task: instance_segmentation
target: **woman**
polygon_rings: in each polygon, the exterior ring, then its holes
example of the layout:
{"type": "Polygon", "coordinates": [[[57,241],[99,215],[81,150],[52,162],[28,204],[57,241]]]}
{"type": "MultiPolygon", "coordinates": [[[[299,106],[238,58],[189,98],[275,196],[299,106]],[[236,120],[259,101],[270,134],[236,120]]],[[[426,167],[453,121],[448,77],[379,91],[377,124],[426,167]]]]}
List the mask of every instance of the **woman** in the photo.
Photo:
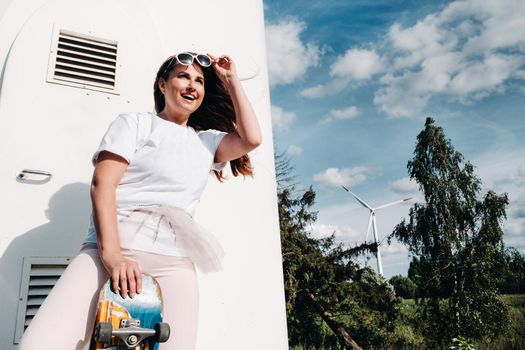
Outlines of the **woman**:
{"type": "Polygon", "coordinates": [[[231,58],[225,55],[220,57],[184,52],[168,58],[160,67],[154,85],[155,113],[129,113],[120,115],[109,128],[93,158],[95,167],[91,188],[93,213],[87,239],[80,253],[70,264],[44,303],[26,331],[20,345],[21,350],[38,348],[81,349],[90,341],[97,299],[96,293],[109,275],[114,289],[119,291],[123,297],[132,297],[141,292],[141,273],[148,273],[156,277],[161,286],[164,300],[164,320],[170,324],[172,333],[168,342],[161,345],[160,349],[191,349],[195,347],[198,307],[198,292],[195,265],[204,272],[219,270],[222,250],[213,237],[191,219],[211,170],[222,181],[222,169],[229,160],[233,174],[253,175],[247,153],[261,144],[262,136],[256,117],[237,76],[235,65],[231,58]],[[76,319],[64,318],[73,309],[76,319]],[[53,336],[49,330],[59,330],[59,335],[53,336]]]}

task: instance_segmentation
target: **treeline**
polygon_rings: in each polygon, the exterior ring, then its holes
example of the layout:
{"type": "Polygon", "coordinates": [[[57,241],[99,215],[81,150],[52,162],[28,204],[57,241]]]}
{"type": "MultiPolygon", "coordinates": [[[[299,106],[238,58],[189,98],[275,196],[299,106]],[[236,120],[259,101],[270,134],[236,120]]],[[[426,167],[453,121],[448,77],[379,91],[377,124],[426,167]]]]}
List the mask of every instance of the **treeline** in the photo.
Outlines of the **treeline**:
{"type": "MultiPolygon", "coordinates": [[[[525,256],[513,247],[508,247],[503,251],[504,259],[504,264],[501,271],[501,280],[498,284],[497,289],[500,294],[525,294],[525,256]]],[[[423,291],[419,290],[414,282],[418,278],[415,266],[417,266],[418,261],[415,257],[410,266],[408,272],[408,276],[397,275],[390,278],[389,282],[394,288],[396,296],[406,299],[420,298],[424,295],[423,291]]]]}
{"type": "Polygon", "coordinates": [[[356,257],[362,254],[373,253],[378,249],[373,243],[349,247],[336,243],[335,234],[325,239],[316,239],[309,233],[317,215],[312,209],[316,195],[312,189],[298,190],[294,182],[290,163],[281,156],[276,157],[279,210],[290,347],[294,349],[396,349],[400,348],[429,349],[468,348],[473,342],[501,337],[509,330],[509,311],[499,297],[500,293],[518,293],[524,291],[524,256],[514,249],[504,247],[501,223],[506,219],[507,195],[491,192],[481,194],[481,180],[474,174],[474,166],[464,159],[445,136],[444,131],[428,117],[424,128],[418,136],[413,158],[407,164],[409,177],[418,183],[425,202],[413,204],[408,217],[396,226],[391,236],[407,246],[413,259],[407,277],[395,276],[388,282],[369,268],[360,266],[356,257]],[[407,320],[405,306],[401,298],[416,298],[415,310],[407,320]]]}

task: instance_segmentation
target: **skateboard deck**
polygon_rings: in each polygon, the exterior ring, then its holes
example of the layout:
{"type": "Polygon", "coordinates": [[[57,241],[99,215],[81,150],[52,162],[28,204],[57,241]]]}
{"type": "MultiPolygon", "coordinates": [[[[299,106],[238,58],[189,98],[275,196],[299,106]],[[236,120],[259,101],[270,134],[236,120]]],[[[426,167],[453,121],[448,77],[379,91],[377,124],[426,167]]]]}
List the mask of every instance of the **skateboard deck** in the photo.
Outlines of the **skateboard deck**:
{"type": "Polygon", "coordinates": [[[160,287],[158,283],[151,275],[142,274],[142,292],[133,298],[123,298],[111,289],[111,280],[107,281],[100,290],[96,319],[94,335],[91,348],[96,350],[111,349],[158,350],[158,342],[166,342],[169,337],[169,325],[162,322],[163,301],[160,287]]]}

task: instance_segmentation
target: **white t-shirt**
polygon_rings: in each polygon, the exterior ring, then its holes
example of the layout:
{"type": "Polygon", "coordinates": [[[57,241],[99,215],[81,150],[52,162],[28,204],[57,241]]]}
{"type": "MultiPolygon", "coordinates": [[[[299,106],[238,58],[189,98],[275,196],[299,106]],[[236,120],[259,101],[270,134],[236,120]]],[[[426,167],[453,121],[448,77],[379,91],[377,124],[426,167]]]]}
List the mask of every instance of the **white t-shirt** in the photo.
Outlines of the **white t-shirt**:
{"type": "MultiPolygon", "coordinates": [[[[213,163],[214,156],[220,142],[227,133],[215,130],[196,131],[191,127],[186,127],[163,119],[153,113],[146,112],[142,113],[126,113],[118,116],[109,127],[92,159],[94,165],[99,153],[105,150],[123,157],[129,164],[116,190],[116,204],[119,217],[126,217],[134,208],[151,205],[163,205],[174,206],[182,209],[192,216],[204,190],[211,170],[222,170],[227,163],[213,163]]],[[[158,245],[164,241],[174,241],[168,236],[173,236],[168,227],[161,226],[152,245],[143,244],[149,239],[136,240],[141,242],[140,246],[123,246],[124,248],[140,250],[169,255],[180,255],[175,246],[158,245]]],[[[86,242],[95,243],[97,234],[91,217],[86,242]]],[[[127,240],[121,240],[121,244],[127,240]]]]}

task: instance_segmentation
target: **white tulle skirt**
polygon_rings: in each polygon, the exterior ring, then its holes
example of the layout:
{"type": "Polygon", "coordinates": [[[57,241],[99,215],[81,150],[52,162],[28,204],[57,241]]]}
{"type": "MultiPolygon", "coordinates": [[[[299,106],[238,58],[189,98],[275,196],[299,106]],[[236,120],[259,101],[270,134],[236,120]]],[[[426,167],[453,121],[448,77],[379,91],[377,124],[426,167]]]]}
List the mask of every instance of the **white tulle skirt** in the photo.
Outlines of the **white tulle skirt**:
{"type": "Polygon", "coordinates": [[[176,207],[161,205],[147,205],[118,211],[119,227],[122,248],[134,249],[168,255],[185,256],[189,258],[201,272],[207,273],[222,270],[221,261],[224,255],[223,249],[215,237],[206,229],[194,221],[192,217],[184,210],[176,207]]]}

